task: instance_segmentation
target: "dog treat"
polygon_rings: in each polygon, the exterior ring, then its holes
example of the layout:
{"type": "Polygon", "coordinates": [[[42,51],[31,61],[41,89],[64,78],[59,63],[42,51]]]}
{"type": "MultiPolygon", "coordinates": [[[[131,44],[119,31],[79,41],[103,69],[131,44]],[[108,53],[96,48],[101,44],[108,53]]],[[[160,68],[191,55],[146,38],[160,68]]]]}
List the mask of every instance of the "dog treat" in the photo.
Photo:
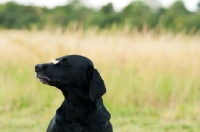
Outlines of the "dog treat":
{"type": "Polygon", "coordinates": [[[49,63],[58,64],[59,62],[60,61],[53,59],[49,61],[51,62],[49,63]]]}

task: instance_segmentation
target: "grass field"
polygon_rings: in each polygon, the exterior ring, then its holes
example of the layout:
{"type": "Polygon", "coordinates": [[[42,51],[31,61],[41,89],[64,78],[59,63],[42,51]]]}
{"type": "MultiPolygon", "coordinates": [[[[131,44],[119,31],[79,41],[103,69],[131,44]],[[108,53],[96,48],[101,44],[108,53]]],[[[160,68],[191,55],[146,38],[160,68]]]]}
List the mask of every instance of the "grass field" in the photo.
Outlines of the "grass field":
{"type": "Polygon", "coordinates": [[[174,35],[168,32],[157,34],[151,31],[140,33],[134,30],[132,33],[124,31],[102,31],[90,30],[86,31],[78,30],[79,31],[67,30],[63,33],[60,29],[53,31],[8,31],[4,30],[0,31],[0,132],[44,132],[46,129],[50,120],[61,103],[63,99],[61,92],[55,88],[42,84],[35,78],[34,65],[38,63],[49,62],[49,60],[68,54],[80,54],[86,56],[92,60],[105,82],[107,89],[107,93],[103,96],[105,105],[112,115],[111,121],[115,132],[199,132],[200,128],[200,34],[189,36],[181,34],[174,35]]]}

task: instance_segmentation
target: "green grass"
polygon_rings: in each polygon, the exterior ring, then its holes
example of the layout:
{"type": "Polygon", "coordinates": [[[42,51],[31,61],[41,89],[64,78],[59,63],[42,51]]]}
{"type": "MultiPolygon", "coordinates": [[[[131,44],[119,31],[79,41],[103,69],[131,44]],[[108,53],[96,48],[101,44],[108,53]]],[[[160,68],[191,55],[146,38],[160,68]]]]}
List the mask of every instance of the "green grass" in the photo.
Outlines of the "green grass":
{"type": "Polygon", "coordinates": [[[56,110],[60,105],[63,99],[61,92],[55,88],[42,84],[36,79],[33,67],[38,63],[48,62],[51,59],[67,54],[81,54],[91,58],[105,82],[107,89],[107,93],[103,96],[105,105],[112,115],[111,121],[115,132],[196,132],[200,131],[200,80],[200,48],[198,34],[194,36],[185,36],[181,34],[173,35],[169,33],[157,34],[150,32],[143,34],[137,32],[129,33],[122,31],[112,33],[108,31],[98,32],[91,30],[84,32],[80,30],[76,31],[72,31],[68,30],[62,33],[58,30],[55,31],[0,31],[0,92],[0,131],[7,132],[28,132],[26,131],[36,132],[45,131],[56,110]]]}

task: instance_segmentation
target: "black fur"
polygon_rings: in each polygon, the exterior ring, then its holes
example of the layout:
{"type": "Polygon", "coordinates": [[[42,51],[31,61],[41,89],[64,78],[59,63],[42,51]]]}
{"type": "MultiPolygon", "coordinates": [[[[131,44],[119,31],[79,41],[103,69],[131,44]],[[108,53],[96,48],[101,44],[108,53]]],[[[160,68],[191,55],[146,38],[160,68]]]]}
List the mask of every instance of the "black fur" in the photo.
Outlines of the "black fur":
{"type": "Polygon", "coordinates": [[[92,61],[85,57],[78,55],[70,55],[64,56],[57,59],[56,60],[60,61],[56,64],[51,63],[39,64],[35,65],[35,70],[37,78],[43,83],[52,86],[54,86],[61,90],[64,96],[64,100],[60,107],[57,110],[55,115],[51,121],[47,130],[47,132],[112,132],[112,126],[110,122],[110,113],[106,109],[103,103],[102,96],[106,92],[106,88],[104,82],[101,77],[98,71],[94,67],[92,61]]]}

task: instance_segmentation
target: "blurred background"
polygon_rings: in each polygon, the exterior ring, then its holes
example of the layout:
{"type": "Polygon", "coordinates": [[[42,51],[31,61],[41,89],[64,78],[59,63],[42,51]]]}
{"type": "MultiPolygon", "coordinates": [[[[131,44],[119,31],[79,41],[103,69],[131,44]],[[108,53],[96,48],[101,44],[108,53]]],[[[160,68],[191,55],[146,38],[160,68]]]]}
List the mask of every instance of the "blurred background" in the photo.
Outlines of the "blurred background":
{"type": "Polygon", "coordinates": [[[5,132],[40,132],[45,131],[56,110],[60,105],[63,100],[62,93],[56,88],[41,84],[35,77],[34,69],[34,65],[38,63],[44,63],[61,56],[69,54],[78,54],[86,56],[92,60],[103,78],[107,88],[107,93],[103,96],[105,104],[112,116],[111,120],[115,132],[199,132],[200,128],[200,52],[200,0],[185,0],[181,1],[169,0],[144,0],[140,1],[128,0],[119,1],[115,0],[104,0],[100,1],[84,0],[61,0],[51,1],[29,0],[0,0],[0,111],[0,131],[5,132]]]}
{"type": "Polygon", "coordinates": [[[80,27],[84,29],[94,28],[95,27],[99,29],[109,28],[110,29],[121,29],[128,26],[129,30],[135,29],[142,30],[142,28],[147,27],[150,29],[165,30],[171,30],[175,32],[196,32],[200,27],[199,13],[200,11],[200,2],[197,0],[187,0],[183,1],[165,0],[148,0],[138,1],[126,0],[122,2],[115,0],[103,0],[98,2],[90,0],[63,0],[51,1],[29,0],[14,0],[7,2],[10,0],[1,0],[0,13],[0,28],[3,29],[43,29],[51,27],[58,28],[56,27],[61,27],[64,29],[73,25],[76,24],[76,28],[80,27]]]}

